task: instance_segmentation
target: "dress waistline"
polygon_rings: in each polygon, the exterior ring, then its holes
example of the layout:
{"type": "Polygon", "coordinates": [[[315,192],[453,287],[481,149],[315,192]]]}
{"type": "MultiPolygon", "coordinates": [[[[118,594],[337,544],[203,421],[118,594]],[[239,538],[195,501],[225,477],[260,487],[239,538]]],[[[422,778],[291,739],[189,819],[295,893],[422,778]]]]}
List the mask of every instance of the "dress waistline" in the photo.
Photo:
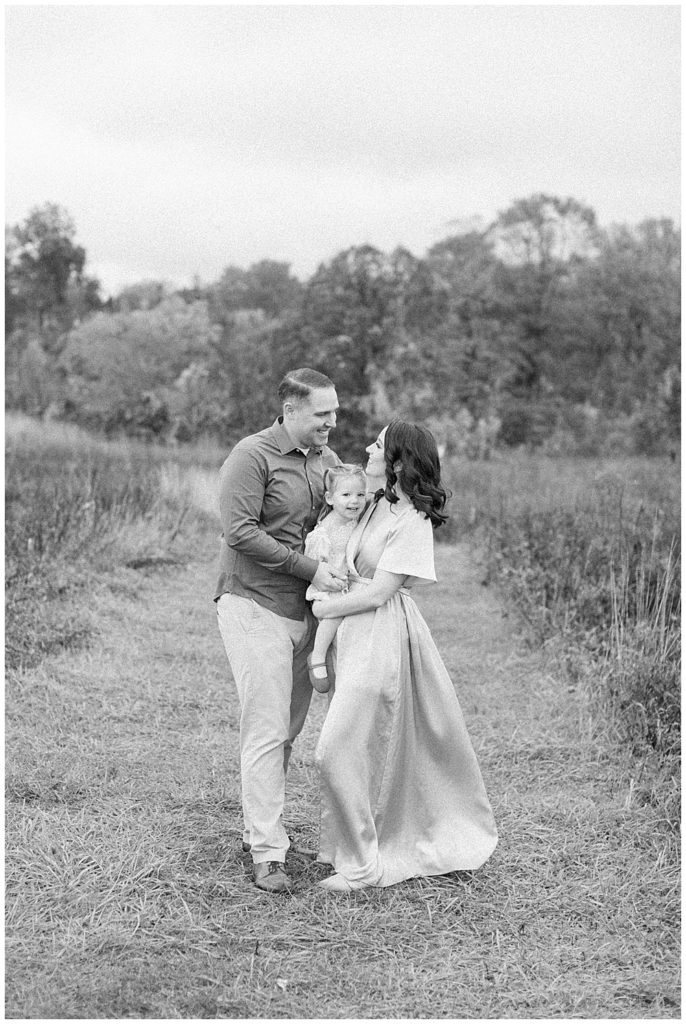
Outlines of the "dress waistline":
{"type": "MultiPolygon", "coordinates": [[[[373,582],[372,578],[364,577],[356,573],[349,571],[348,574],[349,583],[361,583],[367,585],[371,584],[373,582]]],[[[411,596],[409,589],[405,587],[400,587],[397,593],[406,596],[411,596]]]]}

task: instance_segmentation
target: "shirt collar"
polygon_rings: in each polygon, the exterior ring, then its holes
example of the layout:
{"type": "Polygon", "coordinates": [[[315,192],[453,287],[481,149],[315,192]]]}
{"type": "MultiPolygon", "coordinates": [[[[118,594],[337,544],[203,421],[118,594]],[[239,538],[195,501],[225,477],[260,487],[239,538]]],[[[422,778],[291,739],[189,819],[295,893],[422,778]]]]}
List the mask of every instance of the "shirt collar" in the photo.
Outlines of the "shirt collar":
{"type": "MultiPolygon", "coordinates": [[[[303,452],[301,448],[294,443],[283,423],[283,416],[278,416],[272,427],[273,433],[281,454],[286,454],[296,450],[303,452]]],[[[322,447],[312,446],[309,450],[313,451],[319,454],[322,452],[322,447]]]]}

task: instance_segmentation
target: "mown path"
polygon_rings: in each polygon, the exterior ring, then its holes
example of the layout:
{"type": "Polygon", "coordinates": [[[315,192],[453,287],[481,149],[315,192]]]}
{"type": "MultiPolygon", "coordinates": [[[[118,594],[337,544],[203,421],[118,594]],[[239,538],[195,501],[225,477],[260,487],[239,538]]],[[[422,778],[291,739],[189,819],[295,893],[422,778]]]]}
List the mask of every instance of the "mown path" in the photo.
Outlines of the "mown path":
{"type": "MultiPolygon", "coordinates": [[[[455,682],[502,834],[495,855],[480,872],[407,882],[393,889],[336,897],[313,887],[322,869],[294,856],[290,863],[298,883],[293,897],[269,899],[250,884],[248,859],[241,854],[236,702],[211,602],[214,549],[182,566],[118,573],[89,598],[96,640],[80,651],[57,654],[15,679],[8,703],[8,1017],[211,1018],[434,1018],[679,1017],[675,870],[667,865],[668,844],[648,804],[638,806],[627,765],[594,742],[582,695],[563,686],[541,652],[526,652],[468,548],[437,547],[439,582],[418,600],[455,682]]],[[[297,838],[317,841],[317,783],[312,754],[327,704],[317,696],[292,762],[286,815],[297,838]]]]}

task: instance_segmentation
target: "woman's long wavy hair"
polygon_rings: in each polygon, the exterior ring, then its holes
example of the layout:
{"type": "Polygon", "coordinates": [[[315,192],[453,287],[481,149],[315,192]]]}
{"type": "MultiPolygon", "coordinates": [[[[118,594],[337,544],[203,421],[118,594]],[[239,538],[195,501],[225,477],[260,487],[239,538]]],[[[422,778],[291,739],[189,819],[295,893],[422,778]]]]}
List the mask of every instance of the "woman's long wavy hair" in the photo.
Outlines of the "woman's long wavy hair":
{"type": "Polygon", "coordinates": [[[393,489],[396,483],[409,498],[415,508],[429,518],[434,529],[445,523],[449,517],[443,510],[450,495],[441,482],[440,460],[435,439],[428,428],[397,419],[388,424],[384,440],[386,478],[385,497],[392,504],[399,500],[393,489]],[[394,468],[399,461],[401,465],[397,475],[394,468]]]}

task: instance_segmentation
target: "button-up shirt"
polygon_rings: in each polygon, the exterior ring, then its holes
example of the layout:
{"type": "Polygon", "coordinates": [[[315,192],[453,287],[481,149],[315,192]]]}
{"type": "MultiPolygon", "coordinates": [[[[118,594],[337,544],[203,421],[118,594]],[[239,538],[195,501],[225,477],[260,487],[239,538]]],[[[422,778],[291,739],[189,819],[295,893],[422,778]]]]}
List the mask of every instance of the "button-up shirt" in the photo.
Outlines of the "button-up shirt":
{"type": "Polygon", "coordinates": [[[252,599],[264,607],[283,617],[302,620],[306,612],[305,592],[318,567],[317,561],[303,554],[305,538],[315,524],[323,500],[325,471],[342,460],[327,446],[310,448],[306,455],[293,443],[280,416],[271,427],[241,440],[231,452],[220,470],[220,511],[222,530],[219,571],[215,600],[226,592],[252,599]]]}

